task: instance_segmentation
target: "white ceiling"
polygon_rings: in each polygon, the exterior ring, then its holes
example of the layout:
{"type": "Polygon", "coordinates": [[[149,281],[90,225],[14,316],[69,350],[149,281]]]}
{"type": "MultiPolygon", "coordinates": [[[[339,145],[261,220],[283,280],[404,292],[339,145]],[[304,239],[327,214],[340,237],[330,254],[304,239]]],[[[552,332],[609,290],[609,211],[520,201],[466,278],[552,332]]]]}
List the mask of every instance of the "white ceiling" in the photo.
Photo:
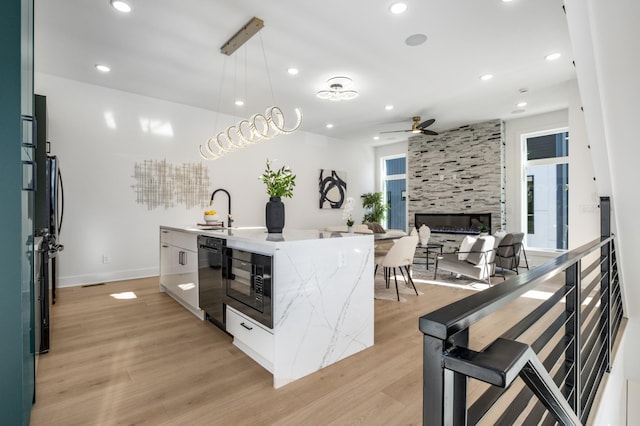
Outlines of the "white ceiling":
{"type": "Polygon", "coordinates": [[[260,112],[275,102],[293,120],[295,107],[300,107],[304,115],[303,130],[345,139],[380,144],[406,139],[408,132],[383,135],[377,143],[373,138],[379,131],[409,129],[413,115],[437,119],[431,129],[439,131],[489,119],[509,119],[567,108],[566,81],[575,78],[570,43],[561,0],[516,0],[506,3],[499,0],[406,0],[408,11],[397,17],[388,12],[392,1],[366,0],[233,0],[129,0],[134,10],[128,14],[117,13],[106,0],[35,0],[35,71],[244,117],[260,112]],[[328,77],[349,75],[361,96],[352,101],[334,102],[318,99],[314,93],[323,88],[328,77]],[[265,28],[230,57],[220,54],[220,47],[255,15],[265,21],[265,28]],[[403,42],[409,35],[423,33],[429,38],[425,44],[411,48],[403,42]],[[109,64],[112,71],[106,75],[95,70],[95,63],[109,64]],[[244,107],[234,106],[234,90],[237,97],[247,95],[244,107]],[[562,58],[551,62],[543,58],[551,52],[561,52],[562,58]],[[528,101],[524,112],[515,113],[517,101],[528,101]],[[301,73],[291,77],[286,70],[295,65],[301,73]],[[491,81],[480,81],[480,74],[495,74],[491,81]],[[387,103],[396,106],[391,112],[384,109],[387,103]],[[520,88],[528,88],[528,93],[520,94],[520,88]],[[327,129],[326,123],[333,123],[335,128],[327,129]]]}

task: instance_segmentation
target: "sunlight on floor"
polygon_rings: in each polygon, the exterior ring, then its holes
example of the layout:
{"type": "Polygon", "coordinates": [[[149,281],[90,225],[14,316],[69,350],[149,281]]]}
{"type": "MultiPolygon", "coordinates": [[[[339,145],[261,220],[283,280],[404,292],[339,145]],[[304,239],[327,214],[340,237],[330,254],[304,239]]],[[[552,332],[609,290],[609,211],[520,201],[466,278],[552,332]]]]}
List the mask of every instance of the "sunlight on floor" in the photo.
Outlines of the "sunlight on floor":
{"type": "Polygon", "coordinates": [[[485,290],[488,286],[486,283],[474,282],[468,284],[466,283],[462,283],[458,284],[454,283],[450,283],[439,281],[429,280],[416,278],[414,277],[413,279],[415,283],[443,286],[446,287],[479,291],[485,290]]]}
{"type": "Polygon", "coordinates": [[[129,292],[125,292],[119,293],[110,294],[110,296],[116,299],[126,300],[129,299],[136,299],[137,297],[135,293],[130,291],[129,292]]]}

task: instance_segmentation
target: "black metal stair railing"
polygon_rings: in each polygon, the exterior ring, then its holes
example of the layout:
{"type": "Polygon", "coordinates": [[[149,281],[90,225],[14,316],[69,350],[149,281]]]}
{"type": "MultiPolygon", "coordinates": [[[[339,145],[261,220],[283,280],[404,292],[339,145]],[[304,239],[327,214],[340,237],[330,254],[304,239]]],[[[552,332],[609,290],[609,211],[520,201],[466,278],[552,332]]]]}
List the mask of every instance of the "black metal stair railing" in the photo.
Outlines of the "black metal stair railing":
{"type": "Polygon", "coordinates": [[[456,425],[477,424],[490,415],[495,424],[550,424],[577,425],[587,422],[601,378],[611,367],[611,349],[623,318],[622,297],[614,241],[610,233],[610,202],[608,198],[601,198],[601,221],[602,237],[560,256],[553,260],[495,286],[420,317],[419,326],[424,335],[423,386],[423,424],[428,425],[456,425]],[[562,284],[542,302],[481,351],[469,350],[470,327],[533,289],[560,277],[562,284]],[[467,385],[470,379],[476,379],[491,385],[469,405],[467,399],[467,385]],[[519,391],[513,384],[519,376],[521,380],[519,391]],[[508,404],[497,405],[503,398],[508,398],[508,404]],[[525,334],[529,343],[518,342],[525,334]]]}

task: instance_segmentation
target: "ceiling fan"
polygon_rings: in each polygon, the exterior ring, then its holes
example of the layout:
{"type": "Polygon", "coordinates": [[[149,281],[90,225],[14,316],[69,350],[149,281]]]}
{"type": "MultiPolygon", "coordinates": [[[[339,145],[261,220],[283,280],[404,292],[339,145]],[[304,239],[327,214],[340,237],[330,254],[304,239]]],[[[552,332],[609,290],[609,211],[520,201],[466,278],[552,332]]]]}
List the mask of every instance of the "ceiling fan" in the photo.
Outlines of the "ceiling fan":
{"type": "Polygon", "coordinates": [[[421,117],[419,116],[413,116],[412,118],[413,122],[411,130],[406,130],[386,131],[380,133],[389,133],[404,132],[421,133],[427,135],[438,135],[438,133],[434,131],[426,129],[430,126],[436,121],[433,118],[420,123],[421,117]]]}

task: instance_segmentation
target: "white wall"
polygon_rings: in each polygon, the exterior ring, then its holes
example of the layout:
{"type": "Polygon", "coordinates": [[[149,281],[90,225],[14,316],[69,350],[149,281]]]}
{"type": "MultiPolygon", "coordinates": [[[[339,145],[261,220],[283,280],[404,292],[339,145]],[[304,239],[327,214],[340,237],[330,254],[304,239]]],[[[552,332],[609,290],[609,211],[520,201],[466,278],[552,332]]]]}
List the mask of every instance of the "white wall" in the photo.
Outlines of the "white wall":
{"type": "MultiPolygon", "coordinates": [[[[151,210],[136,201],[133,185],[134,164],[147,160],[166,160],[173,164],[202,162],[196,149],[210,136],[239,120],[206,110],[36,73],[35,92],[47,96],[48,116],[48,135],[52,153],[60,158],[65,194],[64,222],[60,240],[65,247],[59,258],[59,286],[76,285],[154,275],[158,273],[158,225],[192,225],[202,220],[203,208],[188,209],[183,206],[151,210]],[[172,128],[172,136],[144,133],[139,122],[145,118],[159,121],[172,128]],[[105,119],[107,111],[112,114],[116,127],[110,129],[105,119]],[[111,262],[103,265],[103,255],[109,255],[111,262]]],[[[318,205],[318,177],[320,168],[340,170],[347,173],[349,196],[359,197],[363,193],[374,190],[374,153],[372,148],[299,131],[291,135],[282,136],[232,153],[216,161],[206,162],[212,184],[211,190],[225,187],[231,194],[235,226],[264,225],[264,210],[268,197],[258,177],[264,169],[266,157],[277,161],[276,166],[288,164],[297,176],[293,199],[284,199],[286,210],[286,228],[320,228],[343,223],[340,210],[319,210],[318,205]]],[[[215,208],[225,216],[227,201],[223,194],[217,194],[215,208]]],[[[354,217],[362,215],[361,207],[357,205],[354,217]]]]}
{"type": "MultiPolygon", "coordinates": [[[[505,121],[506,145],[506,170],[507,176],[506,191],[507,231],[525,229],[523,206],[522,202],[524,195],[521,190],[522,172],[522,161],[521,134],[545,130],[569,127],[569,249],[573,249],[600,236],[599,222],[598,193],[594,177],[593,165],[586,133],[584,118],[581,109],[580,97],[575,80],[567,83],[570,87],[569,109],[534,116],[505,121]]],[[[541,257],[541,261],[557,255],[557,253],[546,253],[539,251],[530,253],[541,257]]]]}
{"type": "MultiPolygon", "coordinates": [[[[393,156],[402,155],[406,156],[408,151],[408,139],[402,142],[386,145],[379,146],[375,148],[375,171],[374,169],[375,177],[375,191],[382,191],[382,176],[380,175],[380,171],[381,159],[384,157],[388,157],[393,156]]],[[[411,194],[407,194],[408,198],[411,194]]]]}
{"type": "Polygon", "coordinates": [[[600,224],[599,193],[595,176],[593,155],[597,155],[590,146],[580,94],[576,80],[572,80],[569,84],[569,158],[569,224],[569,248],[573,249],[587,243],[600,236],[600,224]]]}

